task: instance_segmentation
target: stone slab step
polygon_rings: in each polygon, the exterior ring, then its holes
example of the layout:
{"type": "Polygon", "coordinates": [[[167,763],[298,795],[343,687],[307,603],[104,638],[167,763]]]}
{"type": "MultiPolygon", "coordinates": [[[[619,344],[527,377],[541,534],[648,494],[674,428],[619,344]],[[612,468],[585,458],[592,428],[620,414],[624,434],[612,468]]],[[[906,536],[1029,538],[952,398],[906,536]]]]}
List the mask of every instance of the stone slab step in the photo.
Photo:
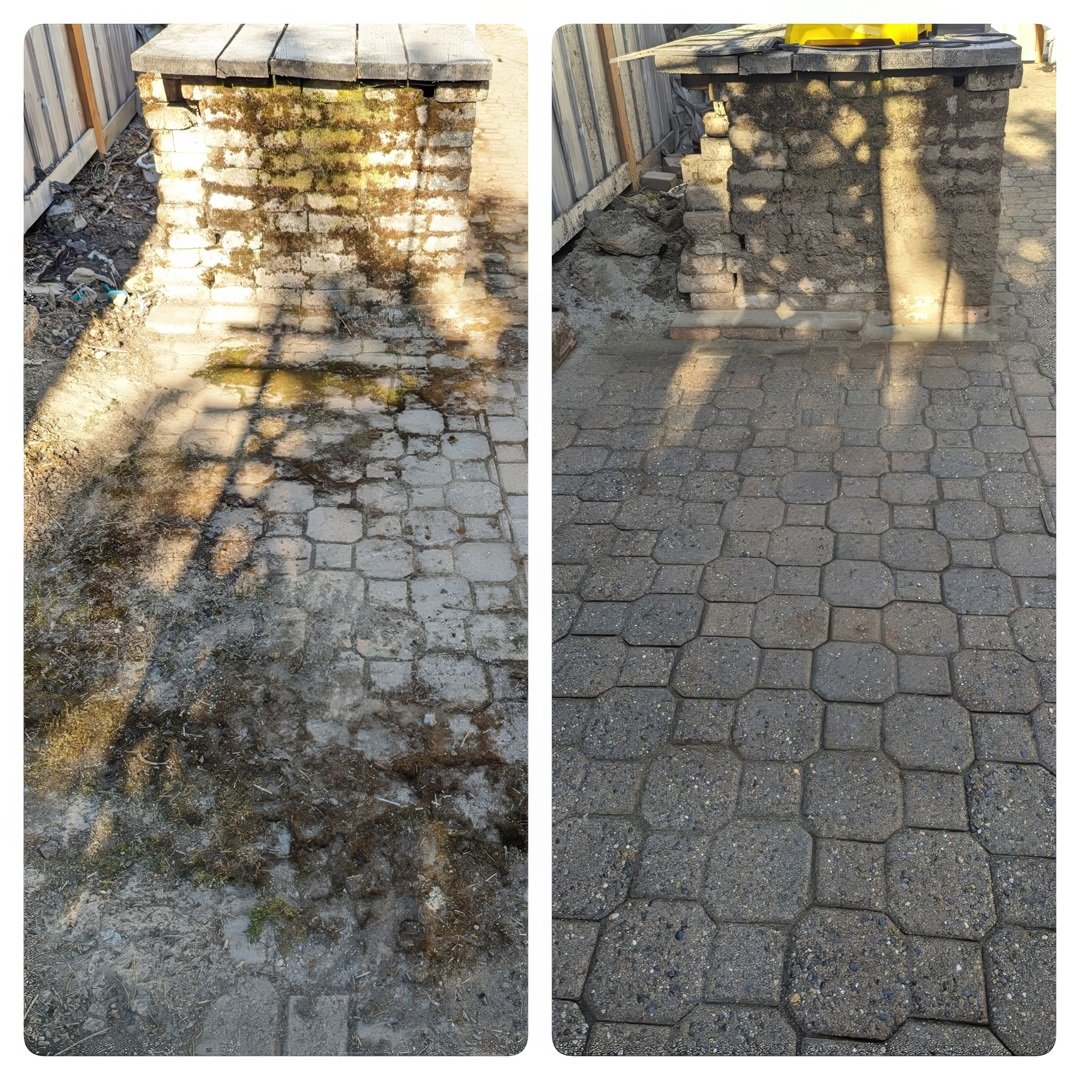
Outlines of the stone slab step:
{"type": "Polygon", "coordinates": [[[858,332],[863,329],[865,314],[861,312],[833,311],[804,311],[780,313],[766,309],[727,309],[723,310],[700,310],[679,315],[669,328],[669,337],[678,340],[704,340],[710,337],[722,337],[727,330],[739,329],[825,331],[829,330],[858,332]]]}
{"type": "Polygon", "coordinates": [[[999,334],[994,327],[986,323],[971,324],[952,323],[946,324],[867,325],[861,335],[868,340],[904,342],[949,341],[991,342],[999,340],[999,334]]]}

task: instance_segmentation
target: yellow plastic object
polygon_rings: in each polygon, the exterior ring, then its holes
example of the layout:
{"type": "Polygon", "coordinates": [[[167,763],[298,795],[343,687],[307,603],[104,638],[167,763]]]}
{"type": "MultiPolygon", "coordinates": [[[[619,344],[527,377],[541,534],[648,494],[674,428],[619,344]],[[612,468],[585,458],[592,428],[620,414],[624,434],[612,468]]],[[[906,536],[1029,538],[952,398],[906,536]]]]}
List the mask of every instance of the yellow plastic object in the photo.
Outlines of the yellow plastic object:
{"type": "Polygon", "coordinates": [[[897,45],[916,41],[921,34],[931,31],[931,24],[788,24],[784,42],[789,44],[813,46],[829,46],[891,44],[897,45]]]}

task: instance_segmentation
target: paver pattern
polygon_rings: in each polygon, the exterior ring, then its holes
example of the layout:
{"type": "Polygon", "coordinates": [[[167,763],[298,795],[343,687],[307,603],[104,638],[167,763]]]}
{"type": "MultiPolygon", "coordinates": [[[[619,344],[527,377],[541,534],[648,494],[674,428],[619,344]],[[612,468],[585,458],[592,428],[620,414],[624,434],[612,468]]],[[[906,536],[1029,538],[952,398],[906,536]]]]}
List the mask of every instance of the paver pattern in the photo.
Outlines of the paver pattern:
{"type": "Polygon", "coordinates": [[[555,1043],[566,1054],[1040,1054],[1054,1041],[1054,558],[1052,394],[1044,339],[1015,308],[1038,312],[1043,280],[1010,264],[1023,236],[1047,236],[1038,199],[1046,174],[1034,173],[1035,209],[1020,206],[1021,172],[1009,165],[998,314],[1000,341],[984,343],[739,342],[687,346],[626,340],[577,350],[557,372],[554,395],[554,867],[555,1043]]]}

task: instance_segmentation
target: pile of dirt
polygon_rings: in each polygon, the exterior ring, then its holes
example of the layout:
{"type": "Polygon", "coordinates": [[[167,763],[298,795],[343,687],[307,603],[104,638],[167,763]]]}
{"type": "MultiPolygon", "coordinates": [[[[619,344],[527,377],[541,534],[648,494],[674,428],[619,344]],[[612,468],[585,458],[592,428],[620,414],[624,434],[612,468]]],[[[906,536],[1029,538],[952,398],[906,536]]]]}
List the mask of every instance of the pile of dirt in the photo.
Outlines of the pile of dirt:
{"type": "Polygon", "coordinates": [[[684,188],[679,186],[666,193],[645,190],[617,197],[605,209],[588,214],[585,228],[553,258],[553,310],[564,313],[571,332],[582,342],[599,341],[610,334],[612,321],[651,333],[661,333],[677,313],[687,309],[687,300],[677,292],[678,264],[687,236],[682,226],[684,188]]]}

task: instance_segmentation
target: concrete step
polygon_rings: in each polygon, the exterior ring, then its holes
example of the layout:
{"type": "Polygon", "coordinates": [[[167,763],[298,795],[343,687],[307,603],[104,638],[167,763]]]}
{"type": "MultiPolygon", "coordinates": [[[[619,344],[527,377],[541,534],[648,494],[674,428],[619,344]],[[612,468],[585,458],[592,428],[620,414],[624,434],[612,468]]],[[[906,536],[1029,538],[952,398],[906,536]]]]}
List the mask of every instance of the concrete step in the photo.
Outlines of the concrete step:
{"type": "Polygon", "coordinates": [[[734,309],[702,310],[680,314],[671,325],[668,334],[671,339],[701,341],[721,338],[733,332],[752,330],[793,332],[788,334],[833,331],[857,333],[867,341],[914,342],[941,341],[960,342],[989,342],[999,340],[998,331],[989,323],[967,324],[915,324],[897,325],[879,322],[880,314],[854,311],[831,311],[809,310],[780,312],[772,309],[734,309]]]}
{"type": "Polygon", "coordinates": [[[866,313],[842,311],[803,311],[779,313],[774,309],[739,309],[702,310],[680,314],[669,328],[669,337],[678,340],[705,340],[724,336],[725,331],[754,329],[759,330],[843,331],[858,332],[862,330],[866,313]]]}

